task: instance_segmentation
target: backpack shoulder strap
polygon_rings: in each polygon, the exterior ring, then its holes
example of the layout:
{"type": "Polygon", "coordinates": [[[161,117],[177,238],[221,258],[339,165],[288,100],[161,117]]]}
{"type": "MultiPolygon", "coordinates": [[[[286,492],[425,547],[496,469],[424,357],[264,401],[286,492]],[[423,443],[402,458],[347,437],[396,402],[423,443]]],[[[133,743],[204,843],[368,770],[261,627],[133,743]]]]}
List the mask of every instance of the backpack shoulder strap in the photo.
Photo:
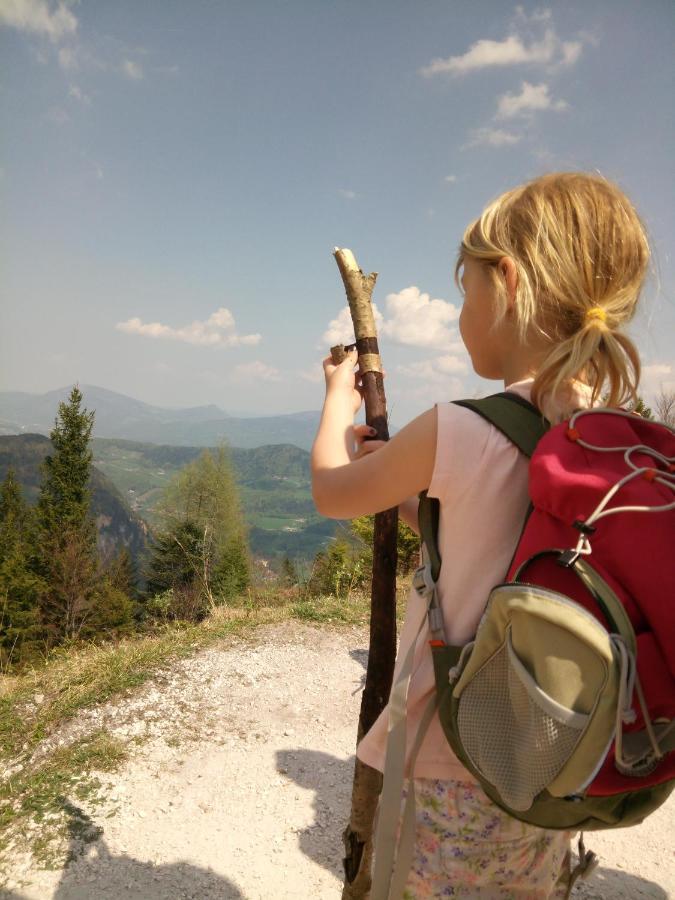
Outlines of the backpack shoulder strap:
{"type": "Polygon", "coordinates": [[[526,457],[530,458],[537,444],[549,428],[550,424],[536,407],[519,395],[512,392],[502,392],[482,399],[454,401],[456,405],[471,409],[480,415],[505,435],[526,457]]]}
{"type": "MultiPolygon", "coordinates": [[[[549,428],[550,424],[535,406],[517,394],[510,392],[503,392],[481,399],[452,401],[457,405],[467,408],[475,412],[503,433],[526,457],[530,458],[537,444],[549,428]]],[[[438,544],[438,529],[440,506],[438,499],[427,497],[427,490],[420,494],[419,514],[418,514],[421,540],[426,546],[431,567],[432,579],[436,581],[440,572],[441,560],[438,544]]]]}

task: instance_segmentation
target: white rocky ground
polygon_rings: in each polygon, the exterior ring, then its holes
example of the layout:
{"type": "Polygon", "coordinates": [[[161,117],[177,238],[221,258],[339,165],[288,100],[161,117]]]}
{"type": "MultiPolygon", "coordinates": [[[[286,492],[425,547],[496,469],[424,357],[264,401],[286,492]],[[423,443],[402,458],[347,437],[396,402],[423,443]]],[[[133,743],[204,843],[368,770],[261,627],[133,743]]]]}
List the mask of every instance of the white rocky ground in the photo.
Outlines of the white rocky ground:
{"type": "MultiPolygon", "coordinates": [[[[65,871],[48,872],[36,869],[29,858],[17,855],[9,882],[0,897],[27,900],[118,900],[175,900],[179,898],[269,900],[341,897],[341,833],[348,816],[355,733],[368,638],[362,629],[336,630],[286,623],[259,629],[251,639],[203,652],[177,665],[130,698],[111,702],[83,716],[55,739],[65,740],[102,726],[119,736],[146,738],[122,769],[112,777],[104,775],[106,801],[101,805],[66,805],[74,819],[84,817],[103,831],[99,839],[84,846],[74,844],[76,859],[65,871]]],[[[619,900],[675,897],[675,866],[673,858],[675,798],[637,829],[589,836],[587,844],[601,856],[601,866],[591,881],[574,891],[577,897],[619,900]]]]}

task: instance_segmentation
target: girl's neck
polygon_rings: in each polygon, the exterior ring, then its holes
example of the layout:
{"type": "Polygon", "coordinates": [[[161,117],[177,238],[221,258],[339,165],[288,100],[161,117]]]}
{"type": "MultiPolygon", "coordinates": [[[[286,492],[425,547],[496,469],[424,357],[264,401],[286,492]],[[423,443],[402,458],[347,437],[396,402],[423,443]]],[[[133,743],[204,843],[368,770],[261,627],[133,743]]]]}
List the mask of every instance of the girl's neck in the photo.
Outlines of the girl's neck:
{"type": "Polygon", "coordinates": [[[503,349],[501,360],[502,375],[505,386],[530,378],[534,378],[544,359],[550,351],[550,346],[545,346],[533,336],[527,336],[524,340],[519,334],[516,328],[513,324],[504,336],[503,349]]]}
{"type": "Polygon", "coordinates": [[[525,363],[522,359],[519,361],[513,360],[511,365],[505,364],[503,368],[503,379],[505,387],[512,384],[534,377],[536,373],[536,367],[532,361],[525,363]]]}

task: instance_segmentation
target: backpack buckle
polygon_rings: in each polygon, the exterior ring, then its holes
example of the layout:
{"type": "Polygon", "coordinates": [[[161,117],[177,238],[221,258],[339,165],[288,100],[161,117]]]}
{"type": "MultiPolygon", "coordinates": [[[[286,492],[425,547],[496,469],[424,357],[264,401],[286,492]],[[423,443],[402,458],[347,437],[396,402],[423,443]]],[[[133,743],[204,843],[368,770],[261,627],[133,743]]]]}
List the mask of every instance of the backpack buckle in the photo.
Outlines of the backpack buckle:
{"type": "Polygon", "coordinates": [[[436,586],[431,573],[431,565],[427,563],[416,570],[413,577],[412,584],[419,596],[427,596],[434,591],[436,586]]]}
{"type": "Polygon", "coordinates": [[[560,552],[557,562],[560,566],[570,569],[574,566],[580,555],[579,551],[575,549],[569,549],[560,552]]]}

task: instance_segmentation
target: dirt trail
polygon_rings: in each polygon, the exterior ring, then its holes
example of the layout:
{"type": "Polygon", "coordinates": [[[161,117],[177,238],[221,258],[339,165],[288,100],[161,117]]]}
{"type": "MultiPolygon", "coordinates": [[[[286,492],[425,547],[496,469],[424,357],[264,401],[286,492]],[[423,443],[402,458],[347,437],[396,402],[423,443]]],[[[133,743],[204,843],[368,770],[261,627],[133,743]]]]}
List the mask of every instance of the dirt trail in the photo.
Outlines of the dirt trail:
{"type": "MultiPolygon", "coordinates": [[[[76,806],[71,797],[65,807],[80,831],[83,819],[102,831],[99,839],[84,846],[74,839],[75,861],[63,872],[39,872],[27,857],[16,860],[12,882],[0,897],[27,900],[119,900],[175,900],[179,898],[269,900],[330,900],[341,896],[341,832],[346,822],[350,796],[355,732],[366,654],[366,634],[362,629],[332,630],[287,623],[259,629],[252,639],[221,649],[210,649],[180,663],[132,697],[110,703],[83,716],[68,736],[103,727],[123,737],[142,736],[145,741],[115,776],[103,776],[106,799],[102,805],[76,806]]],[[[587,844],[601,856],[601,866],[591,881],[577,889],[574,896],[602,900],[675,897],[675,868],[671,838],[675,831],[675,798],[643,825],[633,830],[589,836],[587,844]]]]}

